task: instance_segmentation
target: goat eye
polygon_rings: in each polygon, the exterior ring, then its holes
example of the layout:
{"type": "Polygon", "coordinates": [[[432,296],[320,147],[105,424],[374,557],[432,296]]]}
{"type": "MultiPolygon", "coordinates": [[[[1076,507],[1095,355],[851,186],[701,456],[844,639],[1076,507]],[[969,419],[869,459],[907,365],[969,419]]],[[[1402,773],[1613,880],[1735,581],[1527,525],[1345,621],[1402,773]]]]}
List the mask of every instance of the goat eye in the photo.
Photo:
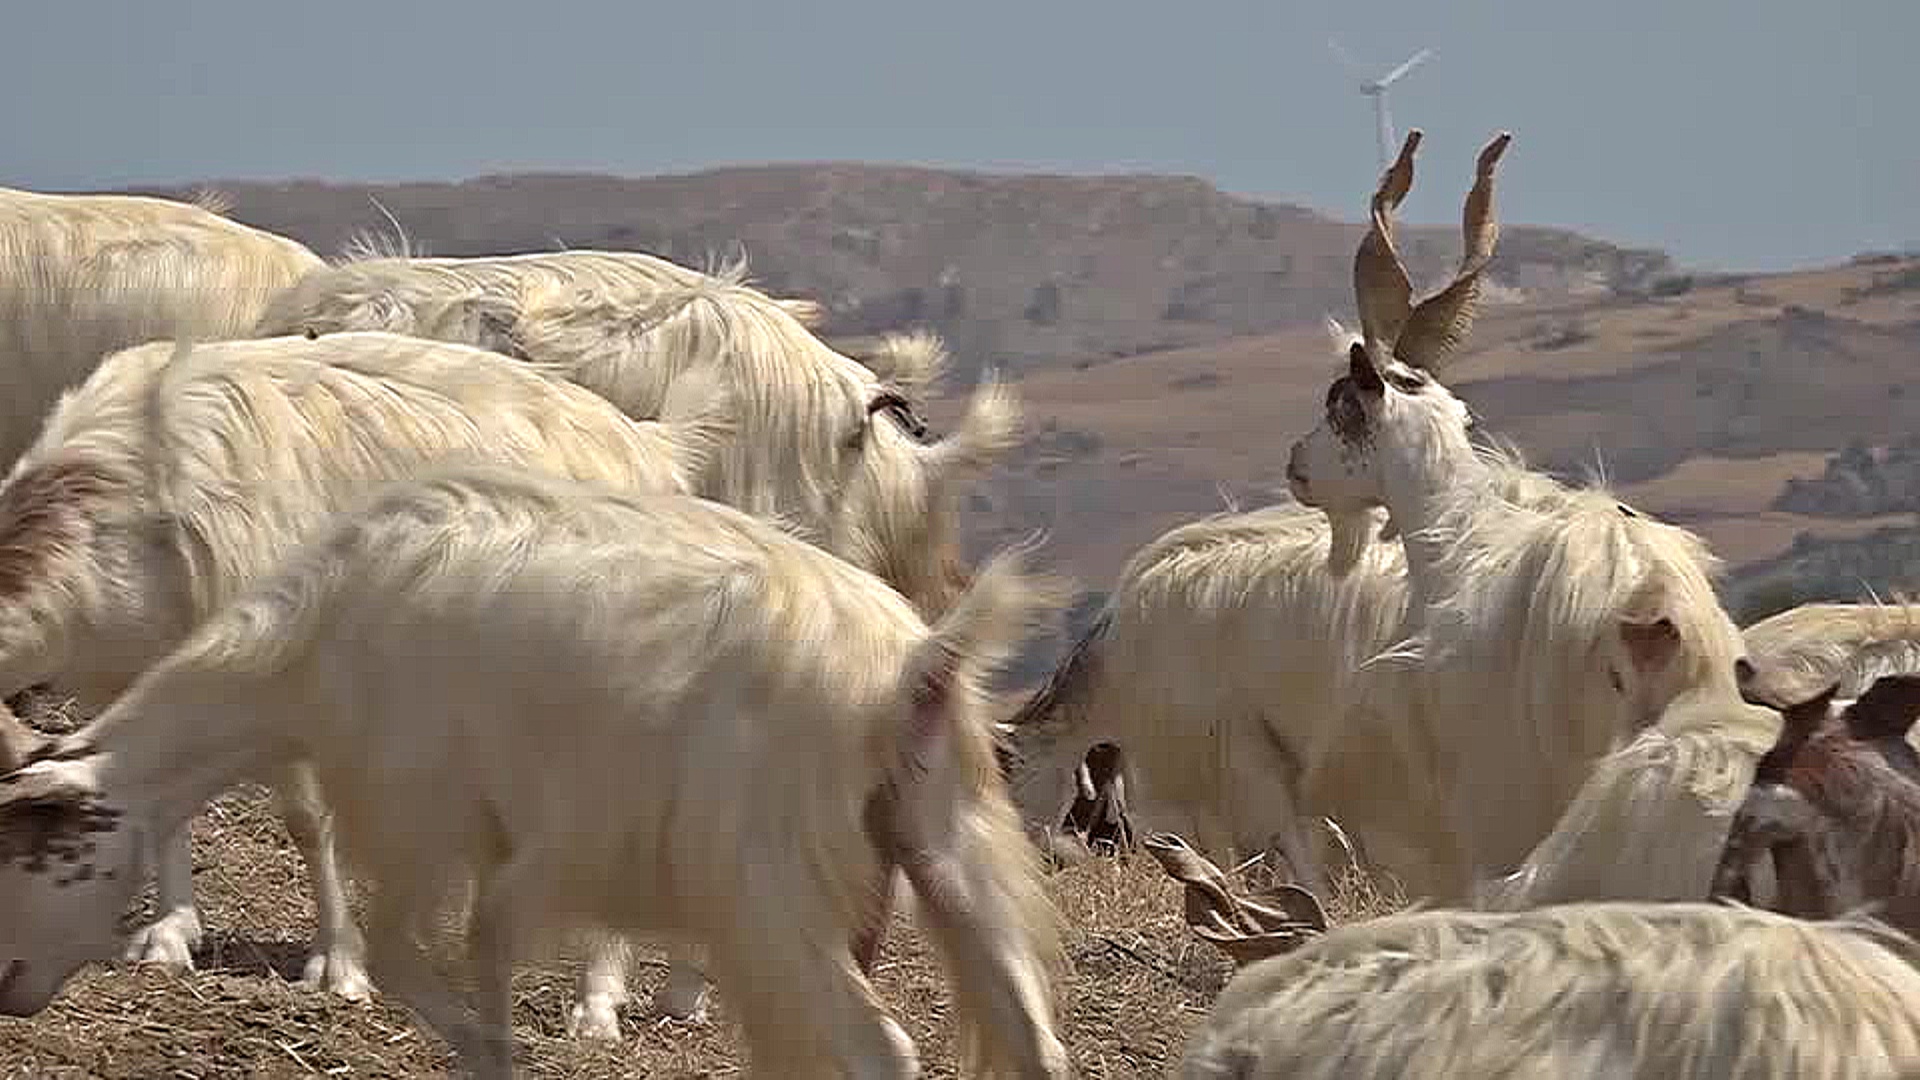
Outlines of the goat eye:
{"type": "Polygon", "coordinates": [[[1608,672],[1608,676],[1611,687],[1617,693],[1624,694],[1625,690],[1624,680],[1617,668],[1610,668],[1608,672]]]}

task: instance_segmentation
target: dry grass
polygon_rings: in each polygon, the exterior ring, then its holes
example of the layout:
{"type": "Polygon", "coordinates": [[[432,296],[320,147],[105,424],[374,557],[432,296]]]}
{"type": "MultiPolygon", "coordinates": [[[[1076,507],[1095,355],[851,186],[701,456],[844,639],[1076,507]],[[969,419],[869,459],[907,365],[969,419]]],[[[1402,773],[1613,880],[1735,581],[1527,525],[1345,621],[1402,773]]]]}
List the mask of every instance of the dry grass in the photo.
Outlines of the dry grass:
{"type": "MultiPolygon", "coordinates": [[[[90,969],[74,980],[47,1013],[30,1020],[0,1020],[0,1077],[409,1077],[449,1074],[452,1054],[389,1000],[356,1006],[296,985],[312,929],[312,910],[299,858],[260,788],[242,788],[217,799],[194,823],[194,868],[208,934],[196,974],[176,978],[153,970],[90,969]]],[[[1164,1076],[1232,970],[1225,958],[1189,933],[1181,917],[1181,889],[1144,853],[1122,861],[1103,857],[1054,872],[1049,887],[1066,920],[1071,974],[1062,988],[1062,1027],[1079,1075],[1090,1079],[1164,1076]]],[[[716,995],[715,1022],[697,1026],[646,1016],[646,1003],[665,976],[653,953],[640,950],[623,1042],[605,1047],[567,1039],[564,1027],[576,967],[560,962],[524,967],[515,981],[515,1031],[525,1074],[551,1077],[694,1077],[738,1075],[743,1053],[722,994],[716,995]]],[[[945,975],[906,914],[898,915],[874,978],[883,997],[920,1046],[928,1077],[956,1076],[945,975]]],[[[1335,916],[1349,917],[1398,905],[1368,883],[1349,878],[1330,900],[1335,916]]],[[[1235,885],[1253,891],[1265,885],[1257,865],[1235,885]]]]}

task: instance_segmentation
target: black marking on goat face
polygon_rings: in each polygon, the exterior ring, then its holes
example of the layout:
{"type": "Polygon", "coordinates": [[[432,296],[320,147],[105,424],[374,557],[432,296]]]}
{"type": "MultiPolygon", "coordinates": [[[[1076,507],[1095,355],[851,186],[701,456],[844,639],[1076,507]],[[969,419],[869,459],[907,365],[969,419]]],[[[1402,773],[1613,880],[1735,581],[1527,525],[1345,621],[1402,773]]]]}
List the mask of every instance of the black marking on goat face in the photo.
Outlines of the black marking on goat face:
{"type": "Polygon", "coordinates": [[[1371,407],[1383,398],[1388,387],[1405,394],[1421,394],[1434,384],[1424,371],[1398,364],[1381,367],[1373,364],[1362,343],[1355,343],[1350,350],[1349,373],[1335,380],[1327,392],[1326,411],[1328,425],[1344,445],[1357,452],[1371,447],[1374,437],[1374,423],[1371,407]]]}
{"type": "Polygon", "coordinates": [[[92,878],[96,870],[90,858],[97,851],[92,835],[117,831],[123,811],[102,802],[97,796],[76,791],[61,791],[35,797],[24,797],[0,805],[0,867],[18,862],[24,871],[37,875],[53,870],[57,887],[92,878]]]}
{"type": "Polygon", "coordinates": [[[1326,422],[1343,446],[1355,451],[1369,449],[1374,441],[1373,418],[1367,403],[1367,398],[1378,399],[1357,385],[1351,376],[1342,376],[1329,387],[1326,400],[1326,422]]]}

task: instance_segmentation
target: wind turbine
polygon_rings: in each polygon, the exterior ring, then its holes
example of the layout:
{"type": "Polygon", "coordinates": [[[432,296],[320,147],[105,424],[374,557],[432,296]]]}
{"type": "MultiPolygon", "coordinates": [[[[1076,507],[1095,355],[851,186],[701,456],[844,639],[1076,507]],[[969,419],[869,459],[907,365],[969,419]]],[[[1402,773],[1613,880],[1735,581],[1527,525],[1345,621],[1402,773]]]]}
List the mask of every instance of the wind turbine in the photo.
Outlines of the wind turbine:
{"type": "Polygon", "coordinates": [[[1376,118],[1380,167],[1384,171],[1390,162],[1393,146],[1393,134],[1386,93],[1388,87],[1403,77],[1432,54],[1432,48],[1422,49],[1384,76],[1377,79],[1368,78],[1359,64],[1335,41],[1330,39],[1328,43],[1336,58],[1360,79],[1360,92],[1373,99],[1376,118]]]}

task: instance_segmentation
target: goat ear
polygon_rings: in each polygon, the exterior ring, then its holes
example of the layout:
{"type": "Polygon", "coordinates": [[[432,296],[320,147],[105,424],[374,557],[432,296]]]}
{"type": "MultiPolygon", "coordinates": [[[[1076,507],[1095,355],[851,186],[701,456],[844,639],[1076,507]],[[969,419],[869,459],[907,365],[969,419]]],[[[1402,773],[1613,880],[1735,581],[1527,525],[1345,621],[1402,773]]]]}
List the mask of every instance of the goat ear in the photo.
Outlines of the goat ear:
{"type": "Polygon", "coordinates": [[[1903,674],[1883,677],[1877,680],[1846,709],[1844,714],[1851,733],[1855,739],[1903,738],[1920,715],[1920,675],[1903,674]]]}
{"type": "Polygon", "coordinates": [[[1386,385],[1383,377],[1368,353],[1363,342],[1354,342],[1349,351],[1349,374],[1357,388],[1363,392],[1376,397],[1384,395],[1386,385]]]}
{"type": "Polygon", "coordinates": [[[1781,710],[1784,730],[1783,735],[1790,733],[1804,737],[1817,728],[1826,718],[1840,685],[1835,682],[1819,693],[1801,701],[1787,705],[1781,710]]]}
{"type": "Polygon", "coordinates": [[[928,434],[928,425],[907,397],[891,387],[877,389],[866,405],[868,416],[884,411],[896,421],[903,431],[918,441],[924,442],[928,434]]]}
{"type": "Polygon", "coordinates": [[[1661,616],[1651,621],[1624,619],[1619,623],[1619,633],[1633,667],[1640,673],[1645,674],[1661,669],[1670,663],[1679,650],[1681,641],[1677,628],[1670,618],[1661,616]]]}

